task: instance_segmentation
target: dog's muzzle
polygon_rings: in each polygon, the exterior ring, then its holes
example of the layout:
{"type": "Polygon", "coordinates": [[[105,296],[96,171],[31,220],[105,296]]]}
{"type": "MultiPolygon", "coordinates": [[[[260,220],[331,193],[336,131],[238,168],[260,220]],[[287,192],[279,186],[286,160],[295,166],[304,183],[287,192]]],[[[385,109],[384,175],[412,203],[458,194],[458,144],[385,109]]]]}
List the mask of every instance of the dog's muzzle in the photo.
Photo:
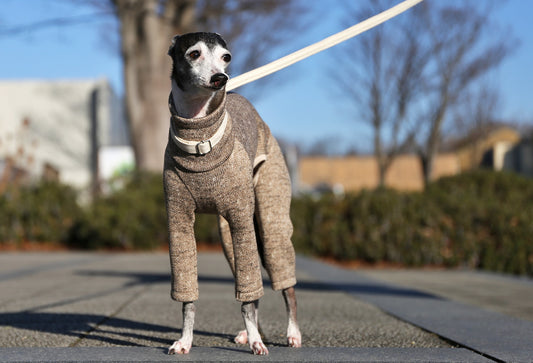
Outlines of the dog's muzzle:
{"type": "Polygon", "coordinates": [[[212,76],[210,80],[210,85],[211,83],[212,88],[219,90],[225,86],[229,78],[226,74],[222,73],[217,73],[212,76]]]}

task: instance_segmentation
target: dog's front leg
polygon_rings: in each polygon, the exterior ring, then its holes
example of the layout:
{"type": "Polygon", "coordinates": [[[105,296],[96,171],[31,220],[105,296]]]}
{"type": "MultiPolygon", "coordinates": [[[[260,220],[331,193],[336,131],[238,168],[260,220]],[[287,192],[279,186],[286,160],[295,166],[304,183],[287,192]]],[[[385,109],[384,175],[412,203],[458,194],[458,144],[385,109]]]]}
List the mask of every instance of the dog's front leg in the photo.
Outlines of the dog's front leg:
{"type": "Polygon", "coordinates": [[[181,338],[177,341],[175,341],[169,349],[167,354],[188,354],[191,348],[193,339],[193,329],[195,317],[195,313],[196,309],[193,302],[184,302],[182,307],[183,321],[183,325],[182,334],[181,338]]]}
{"type": "MultiPolygon", "coordinates": [[[[240,331],[239,332],[234,339],[234,342],[238,344],[247,344],[248,342],[248,334],[245,326],[245,329],[240,331]]],[[[259,300],[254,301],[255,309],[255,320],[257,327],[258,330],[261,336],[261,330],[258,319],[259,311],[258,307],[259,305],[259,300]]]]}
{"type": "Polygon", "coordinates": [[[242,305],[241,310],[245,325],[248,337],[248,342],[250,347],[254,354],[259,355],[268,355],[268,350],[262,341],[260,334],[258,330],[257,322],[257,318],[256,301],[251,302],[243,302],[242,305]]]}
{"type": "Polygon", "coordinates": [[[258,299],[263,295],[263,291],[261,273],[259,265],[259,258],[253,225],[253,217],[249,218],[250,223],[230,222],[231,235],[234,236],[233,241],[233,250],[235,261],[236,298],[242,302],[241,310],[246,329],[246,338],[243,334],[240,339],[243,343],[247,340],[250,347],[254,354],[259,355],[268,355],[268,350],[262,341],[258,330],[256,305],[258,305],[258,299]]]}

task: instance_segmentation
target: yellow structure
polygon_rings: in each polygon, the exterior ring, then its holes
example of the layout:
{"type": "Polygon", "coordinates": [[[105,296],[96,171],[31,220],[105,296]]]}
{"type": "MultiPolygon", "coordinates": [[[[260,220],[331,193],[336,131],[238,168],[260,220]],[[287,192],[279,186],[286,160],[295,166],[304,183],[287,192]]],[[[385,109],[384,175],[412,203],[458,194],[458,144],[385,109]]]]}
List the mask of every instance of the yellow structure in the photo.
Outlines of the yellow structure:
{"type": "MultiPolygon", "coordinates": [[[[378,186],[378,166],[375,158],[371,156],[350,156],[348,157],[305,157],[300,160],[299,169],[300,186],[303,190],[310,189],[319,185],[325,185],[334,186],[341,185],[345,191],[358,191],[364,189],[372,189],[378,186]]],[[[422,169],[419,158],[414,155],[403,155],[396,158],[387,172],[385,183],[387,187],[406,191],[421,190],[424,186],[422,169]]],[[[455,154],[444,154],[438,156],[435,163],[433,178],[457,174],[459,170],[459,165],[455,154]]]]}
{"type": "Polygon", "coordinates": [[[461,171],[470,170],[477,167],[482,164],[483,158],[488,152],[492,152],[493,158],[492,167],[496,170],[501,170],[503,167],[505,154],[513,147],[520,142],[521,138],[520,134],[515,130],[509,127],[501,127],[485,133],[486,134],[477,138],[466,138],[458,143],[455,150],[461,171]]]}
{"type": "MultiPolygon", "coordinates": [[[[320,185],[325,185],[346,191],[359,191],[363,189],[373,189],[378,186],[378,168],[376,160],[373,156],[356,156],[336,157],[314,156],[312,157],[302,157],[299,162],[299,183],[302,190],[307,190],[315,188],[320,185]]],[[[500,171],[503,167],[506,153],[520,142],[520,135],[514,130],[508,127],[499,127],[476,137],[469,137],[455,143],[450,152],[439,154],[434,162],[433,179],[457,174],[480,166],[485,155],[491,155],[490,167],[500,171]]],[[[422,190],[424,186],[422,169],[419,158],[415,155],[399,155],[393,162],[387,172],[385,183],[387,187],[405,191],[411,191],[422,190]]]]}

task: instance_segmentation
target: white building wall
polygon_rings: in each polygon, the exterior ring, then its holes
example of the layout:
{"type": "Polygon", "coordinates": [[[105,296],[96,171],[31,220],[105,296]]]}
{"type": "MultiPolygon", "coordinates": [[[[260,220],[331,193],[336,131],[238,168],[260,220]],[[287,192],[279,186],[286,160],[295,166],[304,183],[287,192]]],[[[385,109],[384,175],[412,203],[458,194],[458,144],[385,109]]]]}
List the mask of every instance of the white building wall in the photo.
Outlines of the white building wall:
{"type": "Polygon", "coordinates": [[[39,178],[42,174],[44,165],[48,163],[59,171],[60,181],[78,188],[84,189],[90,186],[93,176],[93,163],[92,159],[95,155],[91,139],[92,123],[91,118],[96,115],[98,123],[97,130],[98,139],[96,143],[98,153],[100,147],[128,145],[127,128],[120,112],[121,106],[106,80],[40,81],[20,81],[0,81],[0,159],[13,156],[18,166],[28,170],[33,178],[39,178]],[[97,100],[94,109],[92,105],[93,100],[97,100]]]}

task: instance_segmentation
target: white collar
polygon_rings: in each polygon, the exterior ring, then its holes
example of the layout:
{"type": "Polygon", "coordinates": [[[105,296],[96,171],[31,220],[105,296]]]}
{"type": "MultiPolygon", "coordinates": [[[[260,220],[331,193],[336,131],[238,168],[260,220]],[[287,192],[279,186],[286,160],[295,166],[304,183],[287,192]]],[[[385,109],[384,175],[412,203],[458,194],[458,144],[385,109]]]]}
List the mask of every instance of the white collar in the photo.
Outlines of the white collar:
{"type": "Polygon", "coordinates": [[[228,114],[225,110],[223,120],[220,126],[213,136],[207,140],[197,141],[192,141],[183,139],[177,136],[174,130],[173,125],[171,121],[170,129],[171,135],[174,142],[181,150],[190,154],[202,156],[210,152],[213,148],[213,147],[219,143],[223,136],[227,125],[228,119],[228,114]]]}

